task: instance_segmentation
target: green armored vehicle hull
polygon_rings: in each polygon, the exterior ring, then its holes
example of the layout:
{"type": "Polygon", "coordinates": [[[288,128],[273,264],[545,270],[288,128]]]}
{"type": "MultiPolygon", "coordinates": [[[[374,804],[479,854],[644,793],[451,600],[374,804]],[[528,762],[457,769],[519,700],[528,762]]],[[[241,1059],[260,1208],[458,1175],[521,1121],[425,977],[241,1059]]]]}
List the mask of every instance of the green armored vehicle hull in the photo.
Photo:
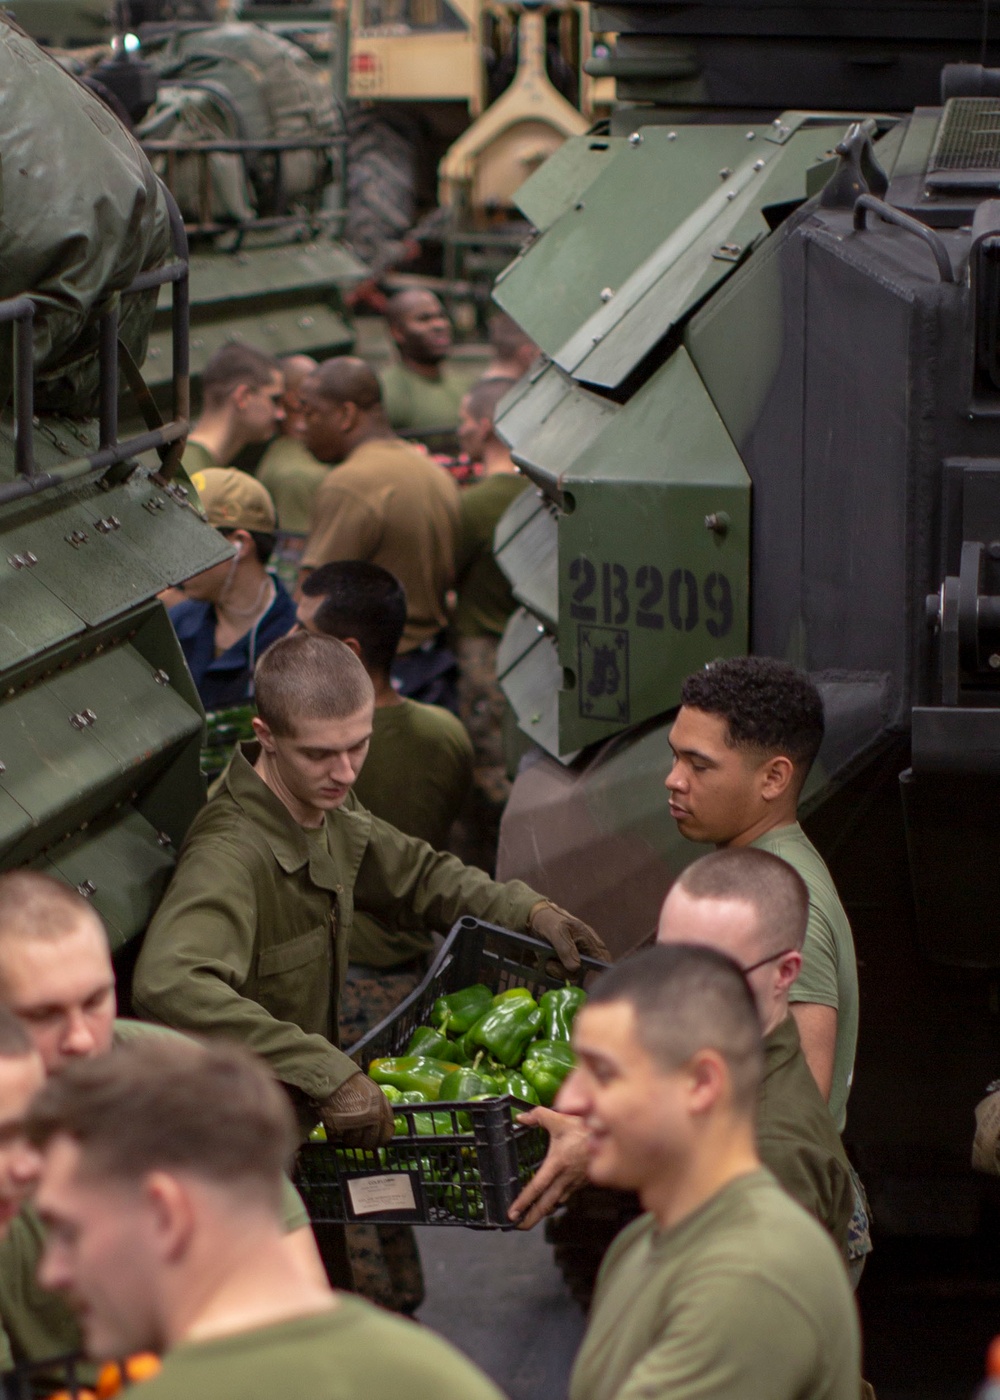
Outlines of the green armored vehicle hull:
{"type": "Polygon", "coordinates": [[[5,182],[11,169],[19,172],[18,202],[5,201],[0,288],[0,638],[0,870],[26,865],[48,871],[81,890],[105,918],[114,950],[123,950],[146,925],[167,880],[184,833],[205,796],[198,763],[204,716],[158,592],[226,558],[230,549],[204,521],[178,462],[188,413],[186,242],[181,217],[135,143],[113,116],[14,27],[0,26],[0,78],[7,119],[1,141],[5,182]],[[118,422],[134,390],[160,285],[173,289],[170,419],[131,437],[119,433],[118,422]]]}
{"type": "MultiPolygon", "coordinates": [[[[501,828],[500,874],[524,878],[594,922],[619,955],[651,935],[669,881],[702,850],[678,837],[662,785],[670,766],[669,727],[684,676],[718,657],[749,652],[794,660],[812,673],[826,700],[828,736],[804,796],[805,825],[828,860],[853,923],[861,980],[861,1035],[846,1137],[883,1230],[919,1234],[972,1233],[995,1186],[969,1170],[973,1107],[998,1068],[995,1009],[1000,937],[993,887],[999,851],[994,814],[1000,747],[1000,394],[995,315],[1000,227],[1000,107],[994,75],[962,68],[946,76],[946,97],[894,116],[892,97],[867,111],[769,111],[766,92],[749,92],[704,126],[656,105],[621,109],[606,134],[568,143],[519,195],[539,234],[497,284],[496,299],[540,342],[548,361],[506,399],[499,427],[534,484],[501,520],[495,547],[520,604],[501,645],[502,683],[529,748],[501,828]]],[[[636,5],[615,10],[618,31],[646,36],[645,98],[652,103],[667,40],[648,36],[680,15],[723,11],[636,5]]],[[[955,7],[955,50],[961,50],[964,9],[955,7]]]]}

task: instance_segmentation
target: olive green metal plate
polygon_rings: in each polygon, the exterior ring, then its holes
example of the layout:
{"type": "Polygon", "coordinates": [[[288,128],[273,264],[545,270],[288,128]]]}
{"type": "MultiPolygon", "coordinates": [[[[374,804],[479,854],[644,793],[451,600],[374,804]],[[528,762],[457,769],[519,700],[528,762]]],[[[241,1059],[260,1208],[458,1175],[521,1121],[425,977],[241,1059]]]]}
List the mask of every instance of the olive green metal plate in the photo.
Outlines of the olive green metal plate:
{"type": "Polygon", "coordinates": [[[681,347],[623,407],[597,401],[553,367],[509,404],[497,425],[540,485],[563,505],[541,508],[499,549],[498,558],[539,629],[539,642],[528,650],[529,623],[519,623],[505,640],[518,664],[502,682],[522,729],[552,754],[562,758],[678,704],[681,683],[690,672],[719,656],[744,653],[748,638],[749,481],[738,455],[685,349],[681,347]],[[706,517],[716,516],[722,528],[717,532],[706,527],[706,517]]]}
{"type": "Polygon", "coordinates": [[[747,126],[647,127],[622,143],[581,196],[503,273],[494,296],[559,366],[583,382],[606,388],[618,388],[662,338],[710,294],[769,231],[764,209],[806,196],[807,171],[825,156],[844,124],[843,119],[809,119],[803,114],[787,114],[782,120],[788,135],[779,143],[747,126]]]}
{"type": "Polygon", "coordinates": [[[70,884],[84,889],[106,926],[112,952],[146,927],[167,884],[176,858],[176,852],[140,814],[126,806],[121,809],[115,820],[78,833],[49,852],[40,867],[70,884]]]}
{"type": "Polygon", "coordinates": [[[543,166],[520,186],[514,197],[517,206],[539,231],[546,229],[578,200],[625,143],[621,138],[589,136],[566,141],[545,161],[543,166]]]}
{"type": "Polygon", "coordinates": [[[12,826],[0,829],[0,849],[17,863],[126,795],[151,781],[191,735],[201,733],[201,715],[169,686],[158,681],[154,669],[129,646],[122,645],[85,659],[31,685],[0,704],[0,788],[17,807],[6,809],[12,826]],[[25,829],[21,812],[30,820],[30,832],[25,829]]]}
{"type": "Polygon", "coordinates": [[[559,691],[561,675],[554,639],[532,614],[520,608],[510,620],[499,650],[497,664],[498,678],[525,734],[549,752],[557,752],[559,744],[559,691]]]}

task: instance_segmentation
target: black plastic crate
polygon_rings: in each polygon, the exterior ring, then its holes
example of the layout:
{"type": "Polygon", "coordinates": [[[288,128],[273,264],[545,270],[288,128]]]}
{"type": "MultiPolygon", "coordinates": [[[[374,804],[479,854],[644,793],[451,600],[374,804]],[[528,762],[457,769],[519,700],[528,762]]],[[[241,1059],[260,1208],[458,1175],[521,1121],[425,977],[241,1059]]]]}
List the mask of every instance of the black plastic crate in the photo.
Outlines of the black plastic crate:
{"type": "MultiPolygon", "coordinates": [[[[406,1119],[409,1130],[375,1153],[339,1148],[329,1143],[305,1143],[298,1156],[296,1182],[314,1222],[402,1222],[490,1229],[515,1229],[507,1214],[511,1204],[544,1159],[549,1139],[543,1129],[522,1127],[513,1121],[513,1113],[529,1106],[508,1096],[475,1103],[394,1106],[394,1115],[406,1119]],[[433,1136],[413,1132],[413,1115],[434,1111],[448,1117],[433,1136]]],[[[455,924],[422,984],[389,1016],[348,1051],[363,1070],[375,1059],[403,1053],[416,1027],[428,1021],[436,998],[480,981],[496,993],[515,986],[527,986],[536,997],[565,983],[568,974],[552,975],[545,969],[553,955],[550,945],[467,916],[455,924]]],[[[576,982],[602,969],[603,964],[584,957],[576,982]]]]}
{"type": "Polygon", "coordinates": [[[96,1367],[79,1353],[69,1353],[41,1361],[20,1363],[12,1370],[0,1374],[0,1395],[5,1400],[35,1400],[39,1398],[59,1394],[71,1400],[92,1400],[96,1379],[96,1367]]]}

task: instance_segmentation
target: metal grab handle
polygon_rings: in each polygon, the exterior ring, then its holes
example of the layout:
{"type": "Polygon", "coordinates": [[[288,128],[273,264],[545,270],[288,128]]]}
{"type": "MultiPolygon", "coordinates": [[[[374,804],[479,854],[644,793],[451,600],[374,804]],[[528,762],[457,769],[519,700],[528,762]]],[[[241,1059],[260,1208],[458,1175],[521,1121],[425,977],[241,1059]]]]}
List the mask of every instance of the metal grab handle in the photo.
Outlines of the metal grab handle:
{"type": "Polygon", "coordinates": [[[853,220],[855,231],[865,230],[869,209],[885,221],[896,225],[914,234],[928,245],[937,265],[941,282],[952,284],[956,281],[946,246],[938,233],[930,227],[870,194],[861,194],[855,202],[853,220]]]}

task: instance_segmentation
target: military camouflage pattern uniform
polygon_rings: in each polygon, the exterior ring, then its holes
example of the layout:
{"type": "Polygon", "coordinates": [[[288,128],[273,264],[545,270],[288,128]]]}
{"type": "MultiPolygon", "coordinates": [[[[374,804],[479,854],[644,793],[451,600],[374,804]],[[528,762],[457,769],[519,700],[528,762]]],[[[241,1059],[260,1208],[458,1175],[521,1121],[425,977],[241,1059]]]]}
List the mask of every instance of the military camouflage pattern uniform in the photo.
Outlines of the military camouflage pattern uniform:
{"type": "MultiPolygon", "coordinates": [[[[413,1227],[396,1224],[351,1224],[346,1226],[347,1246],[356,1291],[373,1302],[394,1311],[412,1315],[425,1298],[423,1275],[413,1227]]],[[[386,1018],[418,985],[426,970],[426,959],[417,958],[403,970],[388,971],[355,964],[349,966],[341,998],[340,1031],[342,1044],[349,1047],[386,1018]]]]}
{"type": "Polygon", "coordinates": [[[494,534],[498,521],[514,500],[530,485],[520,473],[496,472],[463,491],[460,501],[460,520],[456,556],[457,602],[452,625],[459,664],[459,715],[469,732],[475,755],[473,790],[462,821],[460,849],[463,859],[491,872],[494,868],[500,821],[511,787],[504,760],[502,731],[506,702],[497,679],[497,653],[506,622],[516,606],[512,592],[493,555],[494,534]]]}

